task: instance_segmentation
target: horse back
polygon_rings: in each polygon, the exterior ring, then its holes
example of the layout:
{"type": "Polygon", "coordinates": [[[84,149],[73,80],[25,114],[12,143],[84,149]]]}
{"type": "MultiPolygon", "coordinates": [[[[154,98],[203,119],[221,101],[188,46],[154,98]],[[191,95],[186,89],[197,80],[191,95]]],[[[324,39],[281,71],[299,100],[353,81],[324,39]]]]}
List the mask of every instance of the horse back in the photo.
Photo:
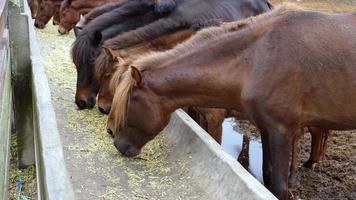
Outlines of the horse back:
{"type": "Polygon", "coordinates": [[[276,117],[290,119],[290,123],[297,123],[302,126],[313,125],[331,129],[351,129],[356,128],[356,19],[355,13],[337,14],[330,14],[308,11],[296,11],[275,17],[275,21],[258,41],[254,45],[254,60],[249,82],[245,87],[250,89],[247,96],[256,104],[264,105],[263,107],[276,115],[276,117]]]}

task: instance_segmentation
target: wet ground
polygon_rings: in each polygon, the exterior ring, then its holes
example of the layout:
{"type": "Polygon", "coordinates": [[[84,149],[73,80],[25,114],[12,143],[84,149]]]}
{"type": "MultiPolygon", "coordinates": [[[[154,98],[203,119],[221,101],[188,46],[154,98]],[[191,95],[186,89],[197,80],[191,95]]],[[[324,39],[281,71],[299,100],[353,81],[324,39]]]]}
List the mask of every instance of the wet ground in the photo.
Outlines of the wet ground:
{"type": "MultiPolygon", "coordinates": [[[[298,178],[299,184],[296,189],[292,191],[295,196],[302,199],[318,199],[322,200],[329,199],[356,199],[356,131],[335,131],[329,136],[328,147],[324,160],[316,166],[314,171],[301,166],[303,161],[305,162],[309,157],[310,151],[310,137],[309,133],[305,134],[300,141],[300,168],[298,172],[298,178]]],[[[231,155],[237,157],[237,151],[240,151],[242,143],[242,135],[236,136],[231,134],[232,128],[236,132],[248,134],[257,141],[261,140],[258,138],[259,132],[255,127],[246,121],[242,121],[232,124],[231,120],[226,120],[224,126],[225,130],[229,133],[224,132],[226,141],[223,141],[223,145],[231,155]],[[235,151],[231,150],[235,147],[235,151]]],[[[275,5],[284,2],[292,2],[307,8],[320,11],[340,13],[341,12],[356,11],[356,0],[270,0],[275,5]]],[[[260,157],[259,145],[255,141],[251,141],[251,144],[257,144],[256,148],[249,151],[252,158],[250,161],[250,166],[252,174],[261,174],[255,171],[261,171],[261,163],[251,162],[256,157],[260,157]]]]}

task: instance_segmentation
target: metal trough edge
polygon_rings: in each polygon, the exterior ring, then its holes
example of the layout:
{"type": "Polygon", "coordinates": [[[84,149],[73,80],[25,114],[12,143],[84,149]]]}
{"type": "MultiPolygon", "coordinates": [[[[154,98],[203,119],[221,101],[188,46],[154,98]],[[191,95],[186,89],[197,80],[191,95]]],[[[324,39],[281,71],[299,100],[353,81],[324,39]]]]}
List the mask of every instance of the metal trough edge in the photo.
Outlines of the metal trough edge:
{"type": "Polygon", "coordinates": [[[165,135],[167,141],[173,148],[178,157],[191,157],[193,163],[189,170],[192,176],[197,177],[200,185],[207,192],[205,197],[201,199],[275,199],[277,198],[247,171],[231,156],[226,153],[218,143],[210,137],[206,131],[202,129],[199,125],[182,110],[180,109],[173,113],[170,122],[163,132],[165,135]],[[174,146],[178,146],[176,150],[174,146]]]}
{"type": "Polygon", "coordinates": [[[33,94],[34,121],[35,135],[35,144],[36,164],[38,199],[48,199],[52,200],[57,199],[74,199],[74,193],[66,167],[63,154],[63,150],[58,129],[54,109],[51,100],[51,94],[47,78],[45,74],[42,59],[39,48],[35,31],[33,25],[34,23],[31,17],[31,13],[27,1],[24,4],[24,13],[27,17],[29,25],[29,40],[31,56],[32,72],[32,81],[31,79],[33,94]]]}

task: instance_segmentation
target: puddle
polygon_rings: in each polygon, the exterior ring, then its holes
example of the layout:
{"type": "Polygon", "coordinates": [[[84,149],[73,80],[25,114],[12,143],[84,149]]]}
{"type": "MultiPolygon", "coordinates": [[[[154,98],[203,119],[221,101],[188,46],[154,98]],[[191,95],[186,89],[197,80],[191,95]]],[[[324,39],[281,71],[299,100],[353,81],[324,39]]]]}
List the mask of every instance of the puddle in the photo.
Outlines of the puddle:
{"type": "MultiPolygon", "coordinates": [[[[243,135],[240,133],[234,130],[235,121],[236,120],[232,118],[228,118],[224,121],[223,125],[222,146],[224,150],[232,156],[237,159],[239,157],[241,150],[243,146],[243,135]]],[[[262,167],[262,145],[260,142],[256,141],[250,140],[249,144],[248,161],[249,159],[248,171],[258,180],[262,183],[263,183],[262,167]]]]}

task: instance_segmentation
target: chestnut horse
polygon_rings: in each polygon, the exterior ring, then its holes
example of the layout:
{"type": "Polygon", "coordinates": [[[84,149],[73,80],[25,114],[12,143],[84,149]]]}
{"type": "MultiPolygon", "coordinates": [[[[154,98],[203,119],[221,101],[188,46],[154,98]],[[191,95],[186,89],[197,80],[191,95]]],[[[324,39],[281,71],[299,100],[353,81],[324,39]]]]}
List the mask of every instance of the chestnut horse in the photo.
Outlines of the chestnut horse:
{"type": "MultiPolygon", "coordinates": [[[[125,33],[118,36],[114,39],[110,39],[109,46],[114,49],[119,49],[128,47],[152,40],[161,36],[167,34],[192,27],[204,26],[211,25],[212,21],[216,22],[217,20],[230,21],[258,14],[268,10],[270,5],[267,1],[247,0],[240,1],[230,0],[209,0],[202,3],[200,0],[182,1],[181,5],[177,0],[177,8],[167,17],[161,18],[147,25],[125,33]],[[117,43],[124,42],[120,45],[117,43]]],[[[77,68],[78,79],[77,80],[76,103],[80,109],[93,107],[95,103],[95,97],[98,91],[98,83],[93,78],[93,65],[92,61],[96,59],[98,50],[97,48],[102,41],[98,40],[91,42],[84,38],[77,40],[74,44],[72,54],[73,60],[77,68]],[[86,45],[84,48],[83,43],[96,43],[92,46],[86,45]]],[[[119,14],[114,12],[116,18],[110,17],[111,20],[116,19],[116,21],[127,20],[128,17],[134,13],[143,12],[142,5],[132,8],[132,12],[123,12],[119,14]]],[[[95,23],[99,27],[107,26],[99,21],[100,18],[104,18],[107,13],[100,16],[84,27],[83,32],[95,23]]],[[[133,4],[137,1],[127,1],[124,5],[129,3],[133,4]]],[[[100,34],[95,37],[91,36],[91,38],[101,39],[100,34]]],[[[92,30],[87,34],[93,34],[92,30]]]]}
{"type": "Polygon", "coordinates": [[[65,34],[69,32],[80,19],[80,15],[83,14],[83,15],[88,13],[89,12],[93,9],[109,3],[118,1],[120,2],[125,0],[93,0],[89,1],[85,0],[64,0],[60,8],[60,22],[59,26],[58,31],[61,34],[65,34]]]}
{"type": "Polygon", "coordinates": [[[270,13],[245,23],[238,31],[226,34],[195,48],[187,48],[186,53],[157,66],[151,65],[144,68],[133,66],[121,76],[120,83],[115,92],[112,109],[109,115],[108,126],[114,133],[114,145],[125,156],[131,157],[140,153],[140,149],[157,135],[169,122],[170,114],[178,108],[190,106],[217,107],[235,109],[242,112],[260,129],[263,149],[263,176],[266,187],[279,199],[288,199],[288,173],[290,156],[293,140],[300,134],[303,127],[310,126],[334,130],[348,130],[356,128],[356,102],[352,99],[356,98],[356,36],[356,13],[332,14],[290,9],[276,9],[270,13]]]}
{"type": "Polygon", "coordinates": [[[138,45],[128,48],[115,51],[105,47],[103,47],[105,55],[101,53],[98,57],[95,62],[94,69],[95,69],[94,74],[95,78],[99,81],[100,85],[100,89],[98,95],[98,107],[101,112],[105,114],[109,113],[111,106],[113,95],[109,88],[109,83],[113,74],[117,69],[116,76],[117,76],[127,70],[130,64],[138,58],[148,54],[152,51],[162,51],[170,49],[187,39],[195,33],[195,31],[191,29],[187,29],[163,36],[149,42],[138,45]]]}
{"type": "MultiPolygon", "coordinates": [[[[134,65],[142,65],[142,63],[148,63],[155,62],[155,67],[161,63],[174,58],[170,55],[177,55],[182,54],[185,52],[188,45],[193,48],[203,43],[207,40],[215,38],[225,33],[234,31],[239,28],[240,22],[232,22],[216,27],[208,28],[198,32],[195,36],[187,41],[187,42],[177,46],[172,52],[174,53],[165,52],[163,57],[156,53],[147,53],[148,52],[153,49],[160,50],[165,49],[162,47],[171,47],[166,45],[170,45],[178,40],[182,40],[185,36],[192,34],[188,31],[183,31],[179,32],[159,38],[147,44],[142,44],[141,46],[118,50],[115,51],[104,47],[103,48],[108,59],[102,54],[97,58],[95,66],[96,71],[95,75],[100,81],[100,88],[98,98],[98,105],[101,112],[106,113],[111,109],[112,93],[115,89],[118,81],[123,73],[128,69],[130,65],[134,62],[134,65]],[[111,78],[113,73],[116,69],[111,85],[111,89],[108,88],[108,83],[111,78]],[[146,57],[141,57],[146,53],[146,57]],[[157,58],[159,56],[159,63],[157,58]]],[[[222,135],[222,124],[225,118],[230,117],[234,117],[237,119],[246,119],[246,117],[240,113],[231,110],[206,108],[194,108],[188,110],[188,114],[192,117],[220,144],[222,135]]],[[[312,152],[310,158],[307,163],[311,165],[320,161],[324,154],[327,146],[320,146],[318,141],[326,141],[320,131],[310,128],[312,136],[312,152]]],[[[291,184],[295,183],[296,172],[298,167],[297,152],[297,138],[294,143],[295,149],[293,153],[291,169],[291,184]]]]}
{"type": "Polygon", "coordinates": [[[54,25],[58,25],[60,20],[59,19],[59,12],[61,4],[63,0],[39,0],[38,2],[38,6],[37,13],[35,21],[35,27],[38,28],[43,29],[50,19],[53,17],[53,23],[54,25]]]}

